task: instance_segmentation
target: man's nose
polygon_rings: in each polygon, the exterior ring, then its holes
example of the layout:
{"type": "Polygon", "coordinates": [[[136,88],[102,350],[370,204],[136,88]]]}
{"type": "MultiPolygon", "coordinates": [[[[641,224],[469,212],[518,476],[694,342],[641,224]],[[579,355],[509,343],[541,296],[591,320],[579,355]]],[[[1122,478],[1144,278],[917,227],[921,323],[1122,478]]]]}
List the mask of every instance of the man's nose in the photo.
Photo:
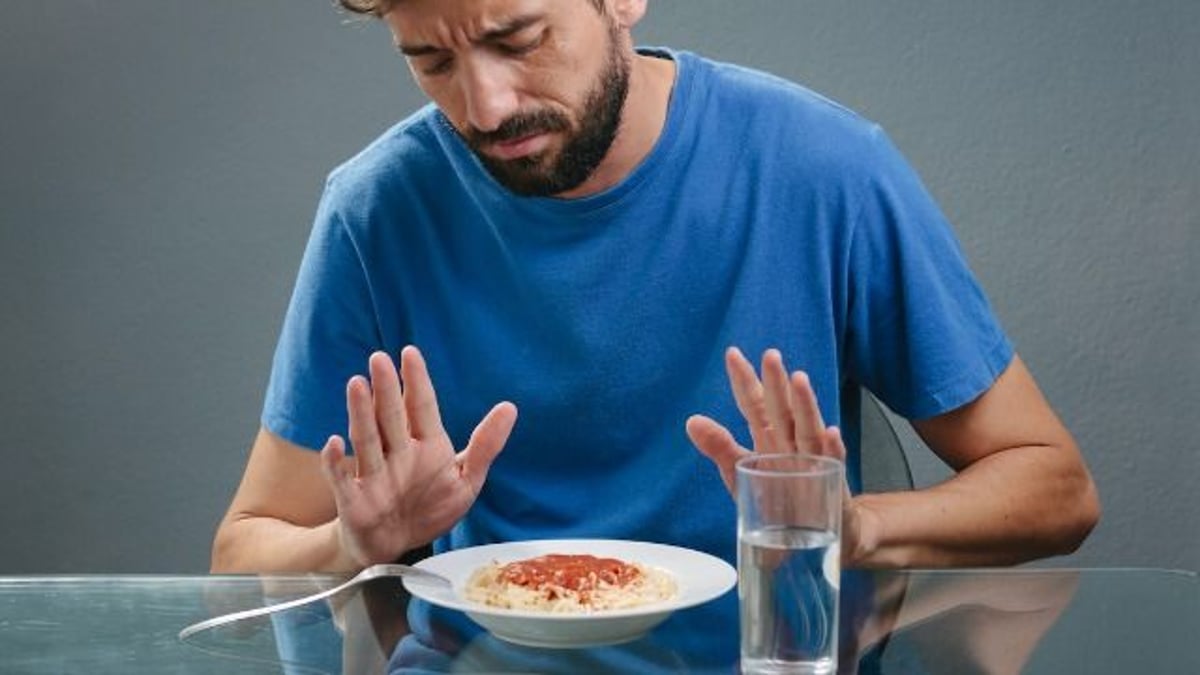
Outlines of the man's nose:
{"type": "Polygon", "coordinates": [[[463,84],[467,118],[470,125],[482,132],[490,132],[495,130],[518,109],[518,95],[509,71],[499,64],[482,61],[474,64],[466,70],[463,84]]]}

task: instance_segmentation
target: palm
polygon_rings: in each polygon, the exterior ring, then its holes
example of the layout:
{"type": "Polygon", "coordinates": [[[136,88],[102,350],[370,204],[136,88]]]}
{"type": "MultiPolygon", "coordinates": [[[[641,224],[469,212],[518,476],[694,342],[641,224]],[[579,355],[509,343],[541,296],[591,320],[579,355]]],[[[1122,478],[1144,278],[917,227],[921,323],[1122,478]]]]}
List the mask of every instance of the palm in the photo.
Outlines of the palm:
{"type": "Polygon", "coordinates": [[[477,483],[464,476],[456,459],[456,454],[448,436],[444,435],[434,441],[425,443],[416,443],[415,453],[420,459],[412,471],[413,479],[404,499],[404,511],[412,516],[409,521],[411,528],[410,536],[415,545],[424,545],[449,529],[463,517],[474,501],[481,487],[482,479],[477,483]]]}
{"type": "Polygon", "coordinates": [[[478,494],[492,460],[502,448],[515,421],[515,408],[506,402],[495,406],[478,426],[466,448],[457,453],[442,426],[433,389],[419,352],[409,347],[402,354],[401,370],[408,385],[402,388],[390,358],[383,354],[372,355],[370,385],[362,378],[353,378],[347,388],[351,439],[356,449],[355,458],[346,458],[340,437],[331,438],[322,455],[338,509],[342,547],[360,565],[394,561],[402,552],[425,544],[450,529],[467,512],[478,494]]]}

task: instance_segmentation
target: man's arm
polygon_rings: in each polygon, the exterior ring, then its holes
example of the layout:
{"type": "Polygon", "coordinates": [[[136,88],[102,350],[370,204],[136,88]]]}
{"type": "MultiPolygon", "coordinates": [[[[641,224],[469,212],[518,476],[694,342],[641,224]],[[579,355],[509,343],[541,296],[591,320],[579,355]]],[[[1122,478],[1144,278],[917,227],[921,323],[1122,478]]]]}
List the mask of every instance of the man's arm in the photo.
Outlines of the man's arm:
{"type": "Polygon", "coordinates": [[[1099,519],[1100,507],[1096,489],[1074,440],[1047,403],[1022,361],[1017,357],[984,394],[962,408],[912,424],[932,450],[958,473],[943,483],[918,491],[859,495],[853,502],[862,519],[864,535],[857,550],[850,552],[847,564],[866,567],[928,567],[1009,564],[1075,551],[1099,519]]]}
{"type": "Polygon", "coordinates": [[[212,551],[211,569],[214,573],[350,571],[360,567],[343,552],[339,542],[337,513],[332,493],[321,471],[320,454],[289,442],[261,428],[253,445],[243,478],[229,509],[218,528],[212,551]]]}
{"type": "MultiPolygon", "coordinates": [[[[843,517],[843,563],[848,567],[899,568],[1011,564],[1076,550],[1100,517],[1096,489],[1073,439],[1054,414],[1021,361],[1016,357],[986,393],[959,409],[913,424],[933,450],[958,472],[940,485],[914,491],[847,496],[843,517]]],[[[786,374],[780,353],[772,349],[764,356],[762,381],[738,350],[730,350],[726,361],[735,398],[750,427],[756,451],[811,452],[844,458],[846,452],[837,429],[824,427],[811,386],[803,373],[786,374]]],[[[687,431],[700,451],[714,461],[732,492],[734,463],[750,451],[739,446],[729,432],[710,418],[695,416],[688,420],[687,431]]]]}
{"type": "Polygon", "coordinates": [[[393,562],[408,550],[423,546],[450,529],[465,514],[477,497],[493,460],[502,449],[516,421],[517,409],[509,402],[497,403],[476,427],[465,449],[457,453],[441,422],[435,392],[420,351],[410,346],[402,350],[400,372],[387,354],[378,351],[369,358],[370,377],[351,377],[346,390],[350,439],[356,455],[347,457],[347,442],[341,436],[331,436],[319,454],[290,443],[265,430],[257,436],[243,480],[215,537],[212,560],[213,572],[353,571],[372,564],[393,562]]]}

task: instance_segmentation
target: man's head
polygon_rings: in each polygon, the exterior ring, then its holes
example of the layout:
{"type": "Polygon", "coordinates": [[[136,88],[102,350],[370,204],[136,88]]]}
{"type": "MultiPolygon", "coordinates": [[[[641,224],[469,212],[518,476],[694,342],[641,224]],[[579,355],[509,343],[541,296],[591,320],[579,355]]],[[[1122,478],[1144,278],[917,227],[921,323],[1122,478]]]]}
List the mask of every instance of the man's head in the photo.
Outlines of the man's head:
{"type": "MultiPolygon", "coordinates": [[[[388,11],[395,4],[402,0],[339,0],[341,6],[349,11],[360,14],[366,14],[380,17],[388,11]]],[[[597,11],[603,11],[604,4],[604,0],[589,0],[593,6],[597,7],[597,11]]]]}
{"type": "Polygon", "coordinates": [[[388,26],[400,51],[405,54],[417,83],[437,105],[499,183],[520,194],[545,196],[568,192],[584,184],[605,159],[621,127],[622,112],[628,92],[633,54],[629,29],[645,11],[643,0],[438,0],[340,0],[355,11],[377,14],[388,26]]]}

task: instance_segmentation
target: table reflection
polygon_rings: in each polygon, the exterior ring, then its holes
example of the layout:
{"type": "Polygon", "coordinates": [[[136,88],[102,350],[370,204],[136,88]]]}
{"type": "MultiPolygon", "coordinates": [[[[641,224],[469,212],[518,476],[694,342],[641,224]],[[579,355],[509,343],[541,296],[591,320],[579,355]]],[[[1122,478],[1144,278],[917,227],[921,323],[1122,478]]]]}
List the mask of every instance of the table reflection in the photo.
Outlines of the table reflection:
{"type": "MultiPolygon", "coordinates": [[[[0,672],[33,675],[80,672],[121,674],[282,673],[446,673],[499,672],[582,673],[737,673],[736,595],[731,593],[709,604],[678,612],[641,640],[623,645],[580,650],[537,649],[507,644],[480,630],[463,615],[413,600],[396,579],[383,579],[268,617],[237,622],[202,631],[181,643],[179,630],[211,618],[332,588],[342,579],[331,577],[92,576],[0,578],[0,672]]],[[[843,575],[840,639],[842,673],[1029,673],[1199,673],[1200,653],[1194,643],[1200,620],[1200,586],[1196,574],[1158,570],[1012,570],[871,573],[849,572],[843,575]]]]}
{"type": "MultiPolygon", "coordinates": [[[[737,626],[725,617],[736,616],[736,594],[732,592],[707,605],[679,612],[644,638],[623,645],[573,650],[540,649],[509,644],[483,631],[462,614],[411,598],[397,579],[379,579],[316,606],[275,615],[269,622],[280,660],[293,672],[365,673],[520,672],[557,673],[605,672],[670,673],[737,673],[737,626]]],[[[1024,673],[1041,640],[1056,624],[1077,593],[1081,572],[1068,570],[996,570],[990,571],[875,573],[852,571],[843,575],[839,673],[1024,673]]],[[[195,638],[197,646],[237,656],[238,632],[254,632],[250,627],[234,625],[195,638]]],[[[307,588],[263,588],[268,599],[281,600],[328,587],[332,580],[307,588]]]]}
{"type": "Polygon", "coordinates": [[[1022,673],[1031,653],[1071,601],[1078,586],[1079,572],[1011,572],[983,575],[967,573],[909,574],[876,575],[872,579],[876,585],[870,604],[858,615],[862,620],[849,631],[843,625],[842,672],[1022,673]]]}

